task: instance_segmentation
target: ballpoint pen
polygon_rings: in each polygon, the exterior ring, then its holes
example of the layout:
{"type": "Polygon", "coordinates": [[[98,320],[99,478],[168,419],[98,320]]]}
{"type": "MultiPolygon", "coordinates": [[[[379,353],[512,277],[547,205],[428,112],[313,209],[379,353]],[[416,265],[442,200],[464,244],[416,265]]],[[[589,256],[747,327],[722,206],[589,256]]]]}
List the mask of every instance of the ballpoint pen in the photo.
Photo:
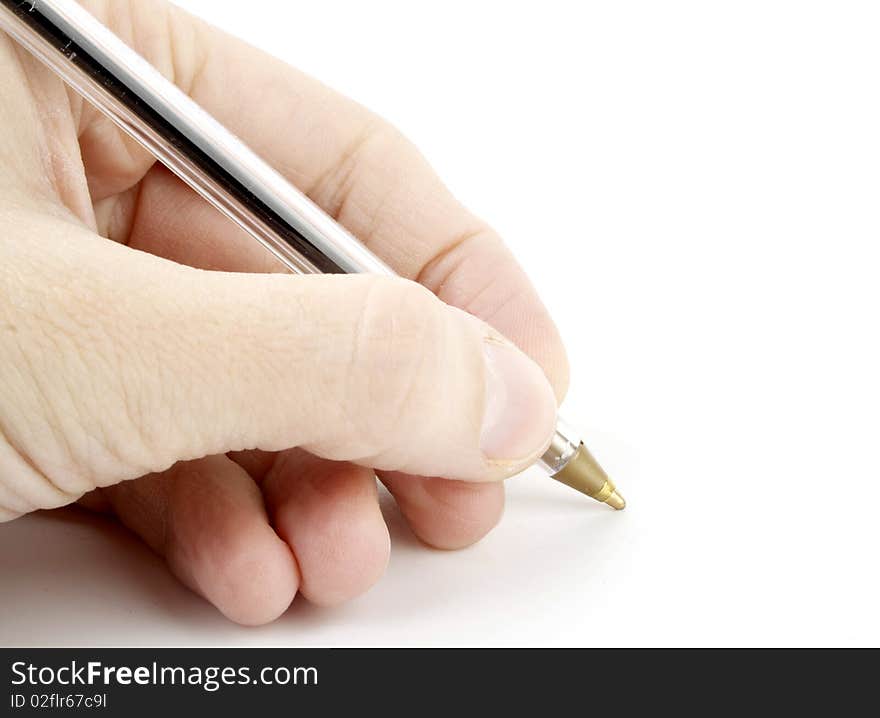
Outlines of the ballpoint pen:
{"type": "MultiPolygon", "coordinates": [[[[74,0],[0,0],[0,26],[83,96],[149,150],[163,164],[266,247],[293,273],[373,273],[393,275],[394,271],[241,142],[74,0]]],[[[572,429],[559,418],[551,444],[537,463],[553,478],[618,510],[625,507],[624,499],[572,429]]]]}

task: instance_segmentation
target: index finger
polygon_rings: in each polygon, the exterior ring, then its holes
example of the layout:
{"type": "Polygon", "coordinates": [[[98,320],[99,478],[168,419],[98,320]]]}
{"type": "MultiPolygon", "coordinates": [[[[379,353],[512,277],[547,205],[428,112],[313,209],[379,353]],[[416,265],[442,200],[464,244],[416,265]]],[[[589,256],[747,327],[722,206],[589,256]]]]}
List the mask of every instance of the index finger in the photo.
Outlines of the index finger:
{"type": "MultiPolygon", "coordinates": [[[[487,321],[530,354],[544,368],[560,399],[568,383],[567,363],[558,332],[528,278],[495,232],[456,201],[418,151],[398,131],[369,111],[274,58],[160,0],[125,3],[104,3],[91,0],[85,4],[92,12],[403,276],[421,282],[445,301],[487,321]]],[[[93,196],[101,207],[98,217],[109,218],[102,229],[112,236],[122,226],[129,244],[188,264],[241,271],[265,271],[268,256],[256,243],[243,239],[241,232],[160,168],[148,171],[153,160],[138,148],[117,163],[107,160],[108,138],[119,141],[109,121],[84,106],[80,126],[83,159],[93,196]],[[135,193],[126,190],[145,176],[135,193]]]]}

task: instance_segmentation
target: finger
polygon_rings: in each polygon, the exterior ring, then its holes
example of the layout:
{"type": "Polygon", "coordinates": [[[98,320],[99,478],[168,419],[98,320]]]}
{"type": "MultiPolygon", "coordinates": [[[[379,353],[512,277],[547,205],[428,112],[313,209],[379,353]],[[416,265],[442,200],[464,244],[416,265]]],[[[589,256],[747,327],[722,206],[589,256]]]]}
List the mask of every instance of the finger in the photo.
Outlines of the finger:
{"type": "MultiPolygon", "coordinates": [[[[437,250],[417,275],[417,280],[444,301],[486,321],[514,342],[544,369],[560,402],[569,384],[567,360],[556,328],[526,275],[498,236],[488,227],[456,245],[454,224],[464,209],[455,204],[441,217],[426,216],[416,231],[437,250]]],[[[138,192],[136,215],[118,211],[112,220],[103,222],[102,232],[136,248],[196,267],[226,271],[259,272],[282,271],[283,267],[249,236],[185,186],[160,165],[149,172],[138,192]]],[[[408,237],[390,220],[385,229],[373,231],[374,249],[399,270],[403,264],[385,250],[385,240],[406,243],[408,237]]],[[[438,182],[424,191],[447,192],[438,182]]],[[[349,228],[357,232],[365,226],[349,223],[349,228]]],[[[422,170],[429,178],[434,177],[425,164],[422,170]]],[[[383,205],[377,212],[389,212],[389,205],[383,205]]]]}
{"type": "Polygon", "coordinates": [[[104,491],[119,519],[143,538],[148,545],[165,558],[173,573],[186,585],[212,603],[231,620],[248,625],[262,624],[274,620],[288,607],[297,590],[300,575],[288,545],[277,536],[269,523],[259,489],[242,468],[224,456],[212,456],[200,460],[176,464],[171,470],[114,486],[104,491]]]}
{"type": "MultiPolygon", "coordinates": [[[[568,386],[568,365],[555,328],[521,270],[498,238],[490,233],[441,254],[423,270],[419,280],[447,303],[462,308],[488,322],[519,346],[541,365],[553,386],[560,402],[568,386]]],[[[414,476],[389,475],[380,471],[379,476],[393,494],[413,532],[425,542],[439,548],[459,548],[472,544],[487,534],[498,522],[503,511],[504,494],[502,485],[473,484],[414,476]]]]}
{"type": "MultiPolygon", "coordinates": [[[[567,385],[567,363],[556,328],[529,281],[496,234],[463,207],[445,187],[414,146],[395,129],[355,103],[296,70],[160,0],[131,3],[106,3],[93,0],[85,5],[197,101],[404,276],[421,281],[445,301],[487,320],[543,366],[560,399],[567,385]]],[[[135,245],[184,263],[249,271],[265,271],[267,254],[213,210],[195,209],[202,202],[161,171],[153,172],[136,192],[122,194],[122,212],[115,197],[134,185],[154,163],[146,151],[129,146],[126,152],[118,151],[119,131],[105,118],[86,107],[80,121],[83,157],[94,199],[107,201],[100,207],[105,232],[115,233],[107,224],[115,224],[135,245]]]]}
{"type": "Polygon", "coordinates": [[[311,276],[230,274],[193,270],[102,240],[74,226],[37,215],[25,222],[35,237],[13,235],[0,247],[10,271],[9,298],[0,309],[16,333],[0,335],[8,361],[0,362],[0,380],[10,404],[3,409],[7,440],[20,456],[11,479],[21,491],[34,490],[36,506],[57,505],[56,491],[75,498],[91,488],[166,468],[178,460],[252,448],[274,451],[297,445],[326,458],[352,461],[383,469],[472,480],[495,480],[519,471],[541,454],[554,430],[555,402],[550,386],[538,366],[479,321],[447,306],[413,282],[372,276],[311,276]],[[53,253],[42,252],[40,237],[52,235],[53,253]]]}
{"type": "Polygon", "coordinates": [[[338,604],[359,595],[371,587],[385,571],[390,554],[390,537],[379,507],[375,477],[370,469],[352,464],[321,460],[301,450],[290,450],[280,455],[261,486],[272,522],[279,535],[289,544],[297,558],[301,574],[300,592],[311,601],[323,605],[338,604]]]}
{"type": "MultiPolygon", "coordinates": [[[[475,483],[383,472],[380,478],[395,499],[414,533],[424,542],[436,548],[457,549],[470,545],[481,539],[500,521],[504,506],[504,488],[502,483],[475,483]]],[[[290,473],[291,462],[284,451],[280,454],[256,451],[232,452],[230,457],[246,469],[259,485],[269,473],[279,456],[285,459],[286,465],[283,470],[274,472],[273,487],[268,491],[263,487],[267,502],[272,502],[269,508],[270,514],[275,514],[272,505],[284,506],[284,502],[277,500],[278,493],[283,493],[288,483],[292,484],[300,480],[295,478],[288,482],[278,481],[280,475],[290,473]]],[[[361,585],[365,588],[372,584],[364,579],[361,585]]],[[[350,595],[355,595],[361,591],[351,590],[350,595]]],[[[279,524],[276,518],[273,522],[277,529],[279,524]]],[[[284,516],[284,511],[279,509],[278,514],[284,516]]],[[[331,462],[328,466],[341,466],[331,462]]],[[[303,452],[294,452],[304,457],[303,452]]],[[[304,463],[303,457],[297,463],[304,463]]],[[[368,472],[372,483],[372,473],[368,472]]]]}
{"type": "Polygon", "coordinates": [[[460,549],[475,543],[486,535],[500,521],[504,506],[504,487],[502,483],[481,483],[465,482],[439,478],[413,476],[390,472],[382,472],[381,480],[391,493],[414,533],[424,542],[436,548],[447,549],[460,549]]]}

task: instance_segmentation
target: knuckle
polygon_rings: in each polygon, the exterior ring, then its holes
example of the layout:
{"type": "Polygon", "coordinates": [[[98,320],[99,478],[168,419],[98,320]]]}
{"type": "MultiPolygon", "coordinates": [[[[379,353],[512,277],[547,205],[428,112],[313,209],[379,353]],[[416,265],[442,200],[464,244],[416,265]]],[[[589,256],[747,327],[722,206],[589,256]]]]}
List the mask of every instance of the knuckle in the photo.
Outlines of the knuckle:
{"type": "Polygon", "coordinates": [[[396,127],[372,115],[366,115],[361,129],[333,160],[329,170],[319,177],[307,193],[335,219],[356,228],[360,240],[369,245],[374,234],[379,231],[395,204],[394,197],[407,187],[412,178],[413,168],[420,166],[421,155],[415,145],[396,127]]]}
{"type": "Polygon", "coordinates": [[[499,235],[486,226],[449,242],[422,270],[418,280],[436,293],[440,299],[486,321],[516,343],[541,365],[553,386],[559,401],[565,396],[569,379],[568,359],[557,328],[535,289],[523,272],[512,253],[507,249],[499,235]]]}
{"type": "Polygon", "coordinates": [[[308,190],[308,194],[332,216],[337,219],[345,215],[353,198],[354,190],[359,185],[358,180],[364,168],[370,166],[370,159],[378,149],[387,147],[390,137],[394,134],[390,126],[374,117],[368,115],[364,120],[361,128],[347,144],[343,145],[330,163],[328,168],[313,184],[308,190]]]}

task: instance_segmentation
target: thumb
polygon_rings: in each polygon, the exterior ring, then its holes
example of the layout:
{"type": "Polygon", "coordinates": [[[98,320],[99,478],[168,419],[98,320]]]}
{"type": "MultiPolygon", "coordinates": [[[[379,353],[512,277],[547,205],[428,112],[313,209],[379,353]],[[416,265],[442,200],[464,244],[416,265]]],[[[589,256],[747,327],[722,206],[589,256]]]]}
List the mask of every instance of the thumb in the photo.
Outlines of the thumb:
{"type": "Polygon", "coordinates": [[[5,389],[0,418],[0,505],[9,516],[68,503],[90,489],[166,468],[177,461],[241,449],[282,450],[296,445],[325,458],[358,462],[375,468],[477,481],[499,479],[523,469],[544,451],[554,428],[556,399],[542,371],[534,362],[482,322],[448,306],[418,284],[401,279],[369,276],[308,276],[236,274],[197,270],[144,254],[67,226],[46,253],[45,241],[11,241],[0,307],[0,382],[5,389]]]}

